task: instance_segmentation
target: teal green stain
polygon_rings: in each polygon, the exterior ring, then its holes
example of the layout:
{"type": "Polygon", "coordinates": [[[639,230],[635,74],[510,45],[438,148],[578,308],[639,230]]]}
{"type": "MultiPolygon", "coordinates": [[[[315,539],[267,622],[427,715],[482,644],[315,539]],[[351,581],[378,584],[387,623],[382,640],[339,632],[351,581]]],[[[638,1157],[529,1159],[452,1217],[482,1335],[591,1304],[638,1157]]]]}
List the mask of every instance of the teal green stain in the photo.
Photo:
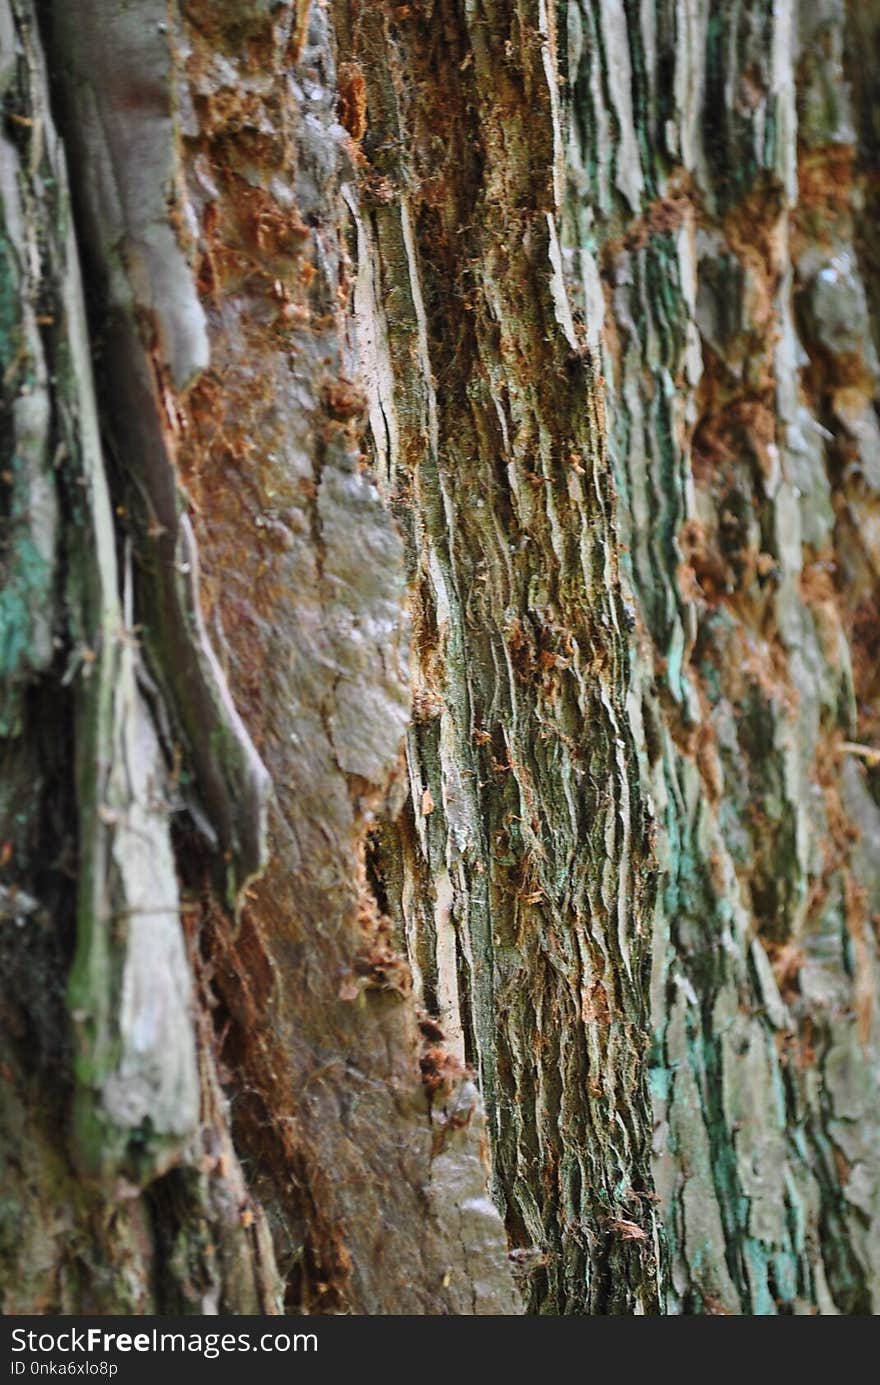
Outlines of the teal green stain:
{"type": "Polygon", "coordinates": [[[797,1296],[798,1288],[798,1269],[797,1258],[788,1252],[780,1250],[772,1252],[771,1261],[772,1270],[778,1298],[789,1303],[797,1296]]]}
{"type": "Polygon", "coordinates": [[[658,186],[655,168],[655,158],[652,144],[651,115],[648,104],[647,94],[650,90],[650,84],[646,68],[640,23],[631,21],[630,13],[627,9],[627,28],[633,73],[632,92],[635,131],[640,153],[640,161],[645,182],[645,191],[648,198],[653,200],[658,194],[658,186]]]}
{"type": "Polygon", "coordinates": [[[672,1074],[668,1068],[659,1065],[648,1067],[648,1083],[652,1102],[664,1102],[668,1100],[672,1083],[672,1074]]]}
{"type": "Polygon", "coordinates": [[[770,1316],[777,1315],[777,1306],[770,1289],[768,1272],[770,1255],[763,1243],[752,1237],[745,1237],[743,1244],[743,1255],[748,1271],[748,1277],[751,1289],[751,1313],[755,1316],[770,1316]]]}
{"type": "Polygon", "coordinates": [[[680,701],[683,695],[682,684],[683,641],[679,638],[674,641],[667,654],[667,680],[670,690],[675,698],[680,701]]]}
{"type": "Polygon", "coordinates": [[[0,593],[0,680],[5,686],[0,703],[0,735],[7,736],[14,733],[18,719],[18,704],[13,685],[27,674],[31,661],[34,612],[43,604],[48,602],[53,573],[51,565],[40,555],[29,533],[19,531],[13,539],[7,559],[4,585],[0,593]]]}
{"type": "Polygon", "coordinates": [[[798,1125],[790,1137],[801,1160],[806,1163],[809,1158],[809,1152],[803,1128],[798,1125]]]}
{"type": "Polygon", "coordinates": [[[34,600],[43,599],[51,574],[51,566],[38,552],[29,534],[23,534],[14,541],[5,587],[0,592],[0,677],[7,678],[16,674],[26,665],[30,639],[31,611],[34,600]]]}
{"type": "Polygon", "coordinates": [[[707,1240],[693,1249],[689,1246],[688,1258],[692,1269],[698,1272],[705,1264],[711,1268],[715,1265],[715,1254],[713,1245],[707,1240]]]}
{"type": "Polygon", "coordinates": [[[12,734],[17,720],[17,698],[12,685],[26,674],[32,661],[34,615],[49,606],[54,566],[39,553],[30,529],[30,486],[26,463],[15,451],[11,405],[23,387],[33,383],[33,363],[23,349],[21,302],[21,277],[15,251],[6,228],[6,220],[0,207],[0,369],[4,415],[3,440],[10,454],[4,460],[12,493],[7,492],[6,550],[3,556],[0,596],[0,680],[7,685],[0,701],[0,735],[12,734]]]}

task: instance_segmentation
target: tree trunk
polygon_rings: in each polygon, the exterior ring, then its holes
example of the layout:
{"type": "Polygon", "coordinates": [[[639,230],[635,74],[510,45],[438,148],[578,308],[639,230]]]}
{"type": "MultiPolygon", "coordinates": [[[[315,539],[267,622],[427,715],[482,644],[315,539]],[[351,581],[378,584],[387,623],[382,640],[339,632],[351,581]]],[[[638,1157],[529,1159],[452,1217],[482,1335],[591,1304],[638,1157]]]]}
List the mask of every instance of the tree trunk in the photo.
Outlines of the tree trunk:
{"type": "Polygon", "coordinates": [[[0,1305],[5,1313],[873,1313],[880,1293],[880,1031],[875,1011],[880,842],[878,272],[869,230],[880,207],[875,91],[880,5],[827,0],[605,0],[294,4],[287,0],[0,0],[4,588],[0,594],[0,949],[6,982],[0,1015],[0,1305]]]}

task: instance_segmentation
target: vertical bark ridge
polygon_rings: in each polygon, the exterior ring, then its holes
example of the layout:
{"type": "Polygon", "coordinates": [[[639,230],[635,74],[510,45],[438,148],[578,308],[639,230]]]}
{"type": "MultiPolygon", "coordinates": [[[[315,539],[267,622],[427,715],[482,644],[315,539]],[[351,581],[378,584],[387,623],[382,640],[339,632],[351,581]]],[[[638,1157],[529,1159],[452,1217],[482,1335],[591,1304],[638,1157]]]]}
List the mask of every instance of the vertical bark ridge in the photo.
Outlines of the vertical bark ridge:
{"type": "Polygon", "coordinates": [[[559,233],[563,191],[563,137],[555,14],[538,4],[474,9],[444,3],[416,8],[341,7],[340,46],[350,61],[345,113],[360,169],[355,306],[367,378],[377,471],[405,537],[413,627],[411,668],[414,720],[406,742],[410,798],[400,818],[374,833],[374,865],[401,939],[408,942],[421,1002],[440,1020],[451,1046],[478,1066],[492,1137],[495,1191],[533,1311],[652,1312],[657,1290],[644,1079],[650,850],[626,713],[626,619],[617,579],[615,521],[599,385],[568,302],[559,233]]]}
{"type": "Polygon", "coordinates": [[[669,1254],[668,1312],[870,1312],[877,1290],[877,1079],[875,879],[868,861],[877,827],[870,763],[850,742],[872,741],[863,654],[875,577],[864,552],[856,559],[850,523],[862,524],[874,505],[863,472],[874,450],[876,359],[858,254],[855,132],[844,68],[844,8],[783,3],[737,7],[580,5],[569,7],[569,77],[574,96],[570,238],[585,314],[601,332],[611,455],[623,504],[625,569],[638,609],[631,708],[646,784],[654,801],[661,881],[653,946],[655,1172],[669,1254]],[[631,74],[626,93],[611,69],[631,74]]]}
{"type": "MultiPolygon", "coordinates": [[[[3,728],[3,941],[4,977],[2,1131],[4,1201],[1,1280],[5,1312],[152,1312],[161,1305],[151,1199],[137,1192],[187,1149],[195,1165],[201,1156],[195,1040],[189,1012],[190,972],[177,910],[177,887],[162,796],[166,782],[147,708],[136,678],[136,641],[119,571],[104,457],[99,436],[79,264],[69,199],[65,158],[50,111],[40,35],[28,0],[15,0],[0,12],[6,125],[3,141],[3,251],[19,277],[8,302],[21,316],[5,328],[17,370],[5,372],[4,420],[21,418],[26,447],[9,446],[9,466],[33,469],[13,526],[39,526],[41,545],[57,515],[49,585],[39,605],[40,630],[23,638],[23,611],[12,613],[18,632],[4,647],[28,649],[28,674],[4,668],[4,694],[14,693],[21,712],[3,728]],[[143,843],[149,847],[146,883],[143,843]]],[[[218,1207],[224,1195],[239,1206],[244,1184],[225,1127],[225,1103],[216,1100],[210,1140],[225,1157],[225,1175],[190,1196],[190,1218],[212,1255],[190,1260],[202,1283],[189,1296],[205,1312],[218,1304],[217,1261],[231,1282],[237,1272],[240,1306],[271,1309],[271,1293],[246,1292],[257,1259],[268,1285],[273,1274],[271,1245],[251,1256],[252,1236],[218,1207]]],[[[7,598],[25,569],[14,550],[7,598]]],[[[211,1081],[211,1050],[201,1060],[211,1081]]]]}
{"type": "MultiPolygon", "coordinates": [[[[358,455],[363,403],[346,327],[348,283],[339,186],[346,134],[336,122],[331,30],[319,7],[155,4],[131,13],[95,0],[71,17],[65,5],[42,10],[72,162],[77,226],[88,249],[87,280],[113,481],[112,514],[88,371],[88,348],[73,259],[57,304],[80,394],[52,396],[76,459],[91,538],[63,529],[71,560],[69,636],[56,608],[59,639],[76,638],[69,669],[80,771],[77,793],[80,908],[69,1012],[75,1034],[77,1183],[56,1135],[38,1168],[74,1189],[62,1230],[78,1234],[72,1274],[59,1236],[46,1239],[43,1265],[8,1300],[70,1310],[233,1311],[488,1312],[517,1311],[501,1221],[487,1194],[479,1096],[463,1067],[426,1060],[405,961],[395,953],[363,868],[363,834],[392,780],[405,719],[400,542],[358,455]],[[269,772],[274,784],[271,830],[264,821],[269,772]]],[[[31,653],[10,672],[8,707],[45,671],[49,691],[61,680],[24,605],[31,653]]],[[[24,311],[55,283],[31,255],[33,283],[11,285],[24,311]]],[[[64,1129],[70,1067],[46,1099],[64,1129]]],[[[43,919],[44,897],[25,893],[9,916],[13,929],[22,907],[43,919]]],[[[33,460],[33,492],[51,457],[42,443],[33,460]]],[[[50,510],[32,503],[24,518],[49,530],[50,510]]],[[[72,1062],[61,1015],[55,1017],[66,1066],[72,1062]]],[[[26,234],[45,237],[48,226],[34,214],[26,234]]],[[[26,33],[40,46],[28,5],[26,33]]]]}

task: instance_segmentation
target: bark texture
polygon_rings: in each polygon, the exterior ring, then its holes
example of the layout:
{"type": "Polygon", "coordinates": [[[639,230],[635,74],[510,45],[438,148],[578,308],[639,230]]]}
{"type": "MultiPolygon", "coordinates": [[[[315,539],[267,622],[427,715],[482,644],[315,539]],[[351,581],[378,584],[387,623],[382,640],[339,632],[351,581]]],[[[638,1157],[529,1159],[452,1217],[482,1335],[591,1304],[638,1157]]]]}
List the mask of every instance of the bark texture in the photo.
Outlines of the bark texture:
{"type": "Polygon", "coordinates": [[[645,805],[637,790],[635,750],[624,709],[629,670],[605,429],[594,366],[571,318],[559,233],[565,190],[556,18],[514,6],[459,7],[440,3],[402,15],[392,7],[353,7],[339,24],[355,57],[347,72],[351,91],[363,90],[369,122],[360,135],[363,209],[358,219],[356,307],[379,477],[406,539],[413,624],[411,667],[414,716],[406,741],[410,793],[401,815],[375,832],[373,864],[401,939],[406,938],[420,1001],[439,1017],[459,1056],[478,1065],[493,1145],[493,1183],[519,1269],[532,1284],[531,1305],[540,1311],[651,1311],[657,1304],[656,1258],[649,1171],[650,1119],[644,1068],[651,877],[645,805]]]}
{"type": "Polygon", "coordinates": [[[878,265],[871,232],[879,207],[878,7],[835,0],[416,0],[174,0],[0,0],[0,336],[3,456],[0,621],[0,1160],[0,1304],[5,1312],[874,1313],[880,1288],[880,1039],[876,1007],[880,864],[878,265]]]}
{"type": "Polygon", "coordinates": [[[667,1312],[876,1312],[880,1247],[877,980],[876,596],[877,570],[872,538],[878,450],[876,325],[866,285],[875,282],[866,195],[876,181],[877,9],[836,3],[772,5],[569,8],[569,75],[576,94],[570,162],[586,318],[600,331],[611,457],[619,490],[626,570],[638,609],[630,706],[640,752],[641,783],[653,802],[660,885],[653,943],[651,1078],[655,1120],[655,1176],[668,1253],[667,1312]],[[602,119],[602,57],[628,80],[616,95],[609,78],[611,132],[591,161],[602,119]],[[846,76],[860,68],[861,91],[846,76]]]}
{"type": "MultiPolygon", "coordinates": [[[[18,619],[45,622],[70,660],[63,678],[28,625],[21,637],[29,662],[10,671],[34,698],[71,686],[68,720],[80,767],[75,786],[57,769],[78,825],[67,870],[80,882],[75,958],[65,1000],[73,1036],[73,1091],[54,1094],[56,1115],[74,1107],[66,1149],[55,1132],[36,1145],[62,1167],[108,1235],[93,1247],[93,1270],[66,1281],[78,1245],[63,1226],[27,1281],[8,1274],[6,1307],[51,1310],[497,1312],[516,1309],[500,1218],[487,1193],[477,1089],[462,1067],[451,1065],[428,1090],[420,1066],[422,1038],[405,963],[391,947],[362,863],[365,828],[393,777],[406,714],[400,541],[357,452],[361,399],[350,355],[340,173],[346,136],[335,120],[334,66],[326,17],[295,16],[290,6],[188,5],[171,21],[166,5],[49,7],[43,15],[70,152],[99,353],[106,459],[101,456],[84,341],[67,348],[87,373],[75,403],[87,534],[65,529],[73,564],[88,568],[54,613],[41,593],[18,619]],[[131,1223],[128,1274],[107,1242],[117,1217],[131,1223]],[[274,788],[269,832],[263,824],[270,774],[274,788]],[[107,493],[111,472],[119,564],[107,493]]],[[[26,61],[38,48],[32,13],[23,5],[10,18],[8,48],[24,138],[49,127],[45,89],[26,61]]],[[[60,151],[50,171],[38,167],[29,231],[41,247],[67,209],[60,151]]],[[[55,326],[73,333],[82,322],[73,245],[60,242],[55,326]]],[[[55,283],[53,263],[10,254],[24,311],[55,283]]],[[[52,911],[34,875],[34,896],[13,892],[9,924],[31,912],[56,950],[52,911]]],[[[24,889],[28,866],[58,875],[49,843],[26,839],[8,854],[24,889]]],[[[9,811],[45,817],[27,761],[13,790],[9,811]]],[[[40,754],[41,742],[15,722],[5,743],[18,756],[40,754]]],[[[31,464],[51,494],[58,485],[48,444],[31,464]]],[[[41,1192],[46,1207],[69,1202],[62,1188],[41,1192]]],[[[63,957],[53,986],[57,1009],[65,990],[63,957]]],[[[25,1050],[20,1081],[36,1082],[25,1050]]],[[[48,525],[32,500],[23,517],[48,525]]]]}

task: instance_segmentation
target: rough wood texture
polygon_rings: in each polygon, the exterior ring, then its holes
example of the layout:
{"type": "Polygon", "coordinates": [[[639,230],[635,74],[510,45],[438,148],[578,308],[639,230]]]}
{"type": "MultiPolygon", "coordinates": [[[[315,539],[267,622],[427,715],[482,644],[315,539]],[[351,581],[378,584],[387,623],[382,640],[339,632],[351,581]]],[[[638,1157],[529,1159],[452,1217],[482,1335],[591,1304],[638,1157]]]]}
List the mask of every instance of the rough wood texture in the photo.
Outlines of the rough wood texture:
{"type": "MultiPolygon", "coordinates": [[[[260,1301],[280,1305],[265,1227],[270,1220],[287,1306],[314,1311],[454,1313],[516,1311],[501,1220],[488,1195],[478,1092],[464,1069],[441,1055],[428,1075],[406,961],[393,950],[363,867],[363,836],[394,775],[407,714],[400,540],[358,453],[363,401],[350,345],[341,184],[348,136],[335,119],[334,69],[328,24],[318,9],[300,25],[290,8],[187,4],[172,21],[163,2],[133,10],[96,2],[46,15],[87,257],[119,528],[132,550],[133,615],[142,646],[138,675],[154,721],[139,732],[164,759],[152,774],[150,807],[175,840],[178,876],[162,898],[162,850],[153,842],[155,913],[149,940],[140,938],[130,903],[120,927],[130,962],[118,995],[105,977],[118,964],[119,936],[95,944],[83,917],[71,1004],[74,1023],[87,1031],[78,1063],[78,1154],[90,1170],[150,1183],[162,1269],[161,1296],[172,1304],[252,1312],[254,1278],[268,1282],[260,1301]],[[254,1239],[249,1277],[229,1277],[204,1203],[230,1166],[216,1077],[233,1085],[232,1126],[251,1184],[231,1215],[254,1239]],[[160,1027],[162,1066],[156,1070],[129,996],[160,1002],[162,976],[178,990],[175,1033],[160,1027]],[[201,1124],[165,1079],[189,1080],[195,1003],[203,1089],[201,1124]],[[198,994],[185,955],[160,954],[162,924],[183,911],[198,994]],[[95,1015],[103,1005],[118,1028],[124,1053],[109,1075],[95,1015]],[[270,776],[274,787],[268,864],[257,887],[247,884],[264,863],[263,802],[270,776]],[[126,1059],[125,1036],[137,1028],[138,1059],[126,1059]],[[187,1136],[170,1152],[166,1135],[187,1136]],[[176,1172],[155,1183],[173,1157],[176,1172]]],[[[137,765],[129,802],[101,801],[97,819],[146,830],[138,802],[151,766],[144,747],[112,742],[111,766],[137,765]]],[[[80,842],[91,841],[90,803],[80,791],[80,842]]],[[[137,868],[141,858],[126,838],[123,865],[137,868]]],[[[102,890],[115,878],[112,861],[97,878],[102,890]]]]}
{"type": "Polygon", "coordinates": [[[877,82],[877,27],[857,5],[865,46],[847,28],[843,4],[782,3],[769,4],[569,7],[569,74],[575,95],[570,164],[585,249],[572,274],[586,285],[584,312],[600,324],[611,454],[620,495],[626,565],[638,608],[632,704],[644,788],[653,798],[660,882],[653,946],[651,1079],[655,1114],[655,1173],[668,1254],[667,1312],[876,1312],[880,1247],[876,921],[878,913],[876,762],[858,747],[877,745],[874,630],[877,568],[871,553],[878,455],[876,350],[865,285],[874,272],[859,208],[877,170],[872,143],[856,144],[858,119],[844,71],[850,43],[877,82]],[[605,63],[633,77],[611,100],[614,120],[594,157],[603,108],[601,72],[605,63]]]}
{"type": "Polygon", "coordinates": [[[339,26],[348,66],[342,115],[362,156],[357,305],[378,471],[406,537],[414,624],[408,806],[375,835],[373,866],[409,950],[421,995],[480,1068],[493,1140],[495,1190],[537,1311],[635,1311],[652,1303],[650,1181],[643,1162],[642,930],[656,889],[650,1007],[655,1191],[664,1233],[663,1305],[667,1312],[869,1312],[877,1294],[878,1202],[875,801],[870,780],[876,736],[871,648],[876,574],[870,556],[877,367],[868,308],[872,266],[858,208],[877,184],[870,76],[861,76],[862,171],[845,71],[847,44],[875,53],[878,33],[863,7],[849,39],[842,6],[626,4],[567,4],[563,31],[541,6],[350,6],[339,26]],[[604,461],[606,444],[619,498],[615,522],[604,461]]]}
{"type": "Polygon", "coordinates": [[[130,578],[120,584],[114,525],[99,434],[80,276],[63,155],[49,108],[41,46],[30,4],[16,0],[0,9],[6,130],[3,140],[4,430],[14,501],[6,516],[11,543],[4,555],[4,690],[9,714],[3,738],[2,858],[5,874],[0,922],[4,983],[0,1141],[3,1162],[2,1285],[4,1312],[151,1312],[176,1301],[156,1288],[176,1271],[196,1278],[188,1299],[207,1312],[224,1302],[243,1311],[271,1310],[278,1301],[272,1249],[262,1221],[241,1222],[249,1199],[229,1136],[210,1046],[201,1042],[201,1127],[191,960],[183,938],[165,792],[168,781],[139,679],[130,578]],[[154,1190],[144,1198],[137,1190],[186,1151],[188,1186],[161,1263],[157,1250],[154,1190]],[[39,610],[10,598],[33,569],[45,577],[39,610]]]}
{"type": "Polygon", "coordinates": [[[0,1304],[5,1312],[641,1313],[872,1313],[880,1290],[877,967],[880,870],[878,275],[878,5],[826,0],[436,0],[312,3],[283,0],[0,0],[0,344],[3,446],[0,623],[0,1304]]]}
{"type": "Polygon", "coordinates": [[[472,13],[441,3],[400,16],[392,7],[351,7],[340,41],[355,54],[348,89],[365,86],[367,126],[359,143],[363,211],[358,219],[356,313],[368,385],[378,474],[406,539],[413,627],[411,666],[414,715],[406,743],[410,796],[399,818],[376,829],[372,865],[401,938],[408,940],[420,1001],[439,1017],[461,1057],[478,1064],[493,1143],[494,1188],[535,1308],[544,1311],[651,1311],[657,1304],[656,1260],[649,1168],[650,1126],[645,1072],[650,887],[646,812],[635,785],[636,755],[625,713],[628,664],[605,430],[595,372],[571,320],[558,233],[564,189],[555,21],[530,7],[484,6],[472,13]]]}

